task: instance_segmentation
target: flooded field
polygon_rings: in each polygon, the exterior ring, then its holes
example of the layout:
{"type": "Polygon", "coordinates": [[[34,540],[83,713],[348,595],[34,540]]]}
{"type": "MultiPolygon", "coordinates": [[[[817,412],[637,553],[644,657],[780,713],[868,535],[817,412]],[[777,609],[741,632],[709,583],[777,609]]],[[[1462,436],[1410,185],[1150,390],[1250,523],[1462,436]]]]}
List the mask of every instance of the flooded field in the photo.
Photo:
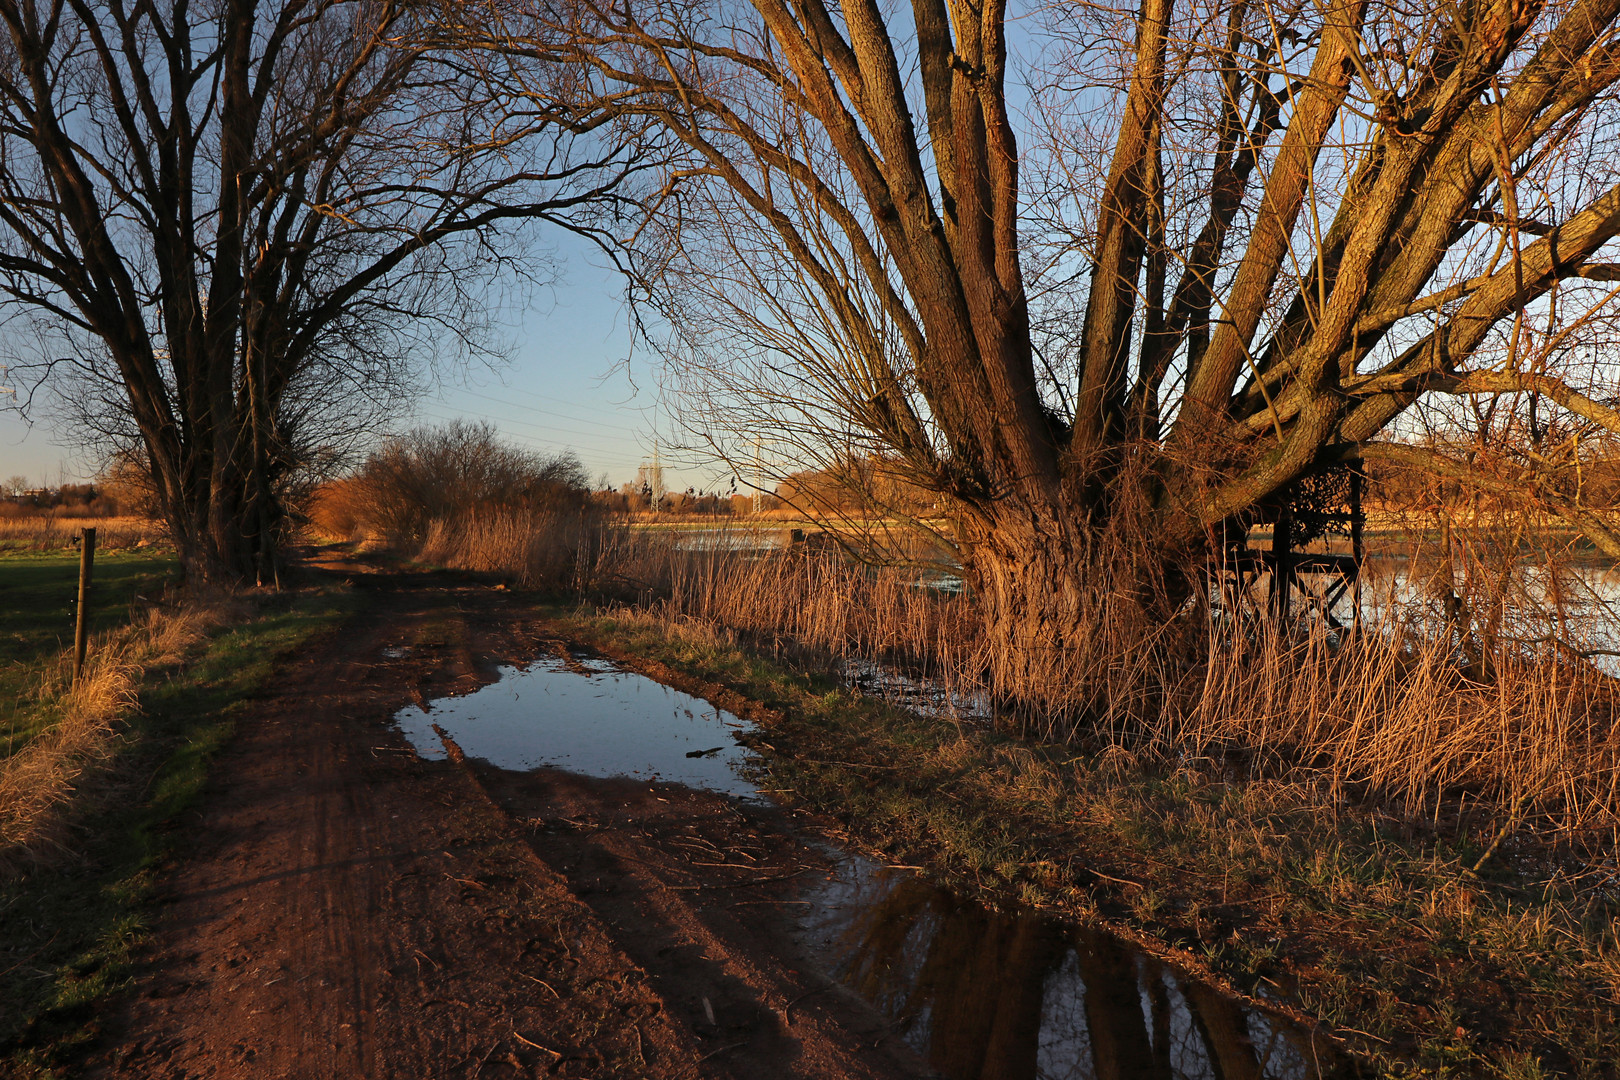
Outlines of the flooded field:
{"type": "MultiPolygon", "coordinates": [[[[914,871],[885,868],[848,853],[833,852],[833,872],[811,877],[792,902],[803,944],[820,968],[860,994],[886,1017],[893,1032],[949,1080],[1117,1080],[1245,1077],[1290,1080],[1352,1075],[1321,1039],[1199,983],[1115,936],[1083,929],[1035,912],[1003,913],[954,895],[914,871]]],[[[498,681],[472,694],[404,710],[395,719],[423,757],[443,757],[437,724],[470,756],[515,772],[550,766],[597,777],[633,777],[685,784],[732,796],[762,798],[747,776],[747,752],[735,739],[750,726],[730,713],[596,658],[543,656],[527,666],[504,669],[498,681]]]]}
{"type": "Polygon", "coordinates": [[[988,725],[994,722],[994,709],[988,695],[981,691],[957,689],[938,680],[903,671],[894,666],[855,658],[845,658],[838,668],[838,678],[843,686],[867,696],[878,698],[928,718],[988,725]]]}
{"type": "Polygon", "coordinates": [[[734,525],[692,525],[688,524],[657,529],[657,533],[667,536],[676,550],[756,553],[786,549],[792,545],[795,531],[803,532],[789,527],[745,527],[734,525]]]}

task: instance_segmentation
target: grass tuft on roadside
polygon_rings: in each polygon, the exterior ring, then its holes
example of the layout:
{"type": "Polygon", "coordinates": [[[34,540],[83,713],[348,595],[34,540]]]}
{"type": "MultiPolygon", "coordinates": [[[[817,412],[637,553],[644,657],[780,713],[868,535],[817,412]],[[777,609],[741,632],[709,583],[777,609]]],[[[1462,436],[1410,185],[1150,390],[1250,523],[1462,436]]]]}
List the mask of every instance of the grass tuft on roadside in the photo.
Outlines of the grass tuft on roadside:
{"type": "Polygon", "coordinates": [[[63,651],[46,663],[30,711],[54,719],[54,723],[30,725],[40,729],[34,738],[0,762],[0,876],[12,876],[29,866],[56,861],[74,854],[69,827],[76,793],[116,753],[130,717],[139,709],[141,679],[147,670],[176,667],[213,631],[250,617],[252,607],[240,597],[221,594],[136,611],[128,624],[92,637],[83,672],[74,679],[72,651],[63,651]]]}
{"type": "MultiPolygon", "coordinates": [[[[62,707],[69,704],[59,693],[62,659],[73,642],[78,553],[66,549],[49,553],[0,554],[0,761],[24,749],[34,737],[53,728],[63,717],[62,707]]],[[[168,592],[178,579],[178,566],[171,552],[150,549],[98,553],[88,624],[94,640],[104,643],[126,632],[135,616],[144,614],[168,592]]],[[[99,644],[90,657],[100,656],[99,644]]]]}

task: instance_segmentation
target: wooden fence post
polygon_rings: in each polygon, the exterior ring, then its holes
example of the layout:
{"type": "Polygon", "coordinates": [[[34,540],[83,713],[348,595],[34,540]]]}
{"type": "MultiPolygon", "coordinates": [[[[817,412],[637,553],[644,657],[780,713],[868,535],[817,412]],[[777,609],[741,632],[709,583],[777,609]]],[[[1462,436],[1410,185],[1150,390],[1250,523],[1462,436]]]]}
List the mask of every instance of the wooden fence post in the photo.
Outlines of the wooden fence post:
{"type": "Polygon", "coordinates": [[[84,664],[88,641],[88,613],[96,537],[96,528],[85,527],[82,538],[75,634],[75,649],[74,682],[78,679],[84,664]]]}

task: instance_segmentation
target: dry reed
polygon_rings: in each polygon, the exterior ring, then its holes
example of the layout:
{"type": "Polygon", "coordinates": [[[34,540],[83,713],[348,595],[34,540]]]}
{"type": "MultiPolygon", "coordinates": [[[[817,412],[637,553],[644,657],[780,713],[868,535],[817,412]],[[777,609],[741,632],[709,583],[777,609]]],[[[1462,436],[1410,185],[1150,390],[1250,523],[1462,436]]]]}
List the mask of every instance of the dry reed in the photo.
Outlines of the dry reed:
{"type": "Polygon", "coordinates": [[[84,669],[77,681],[72,678],[72,652],[63,652],[44,673],[37,695],[38,706],[60,712],[61,720],[0,762],[0,875],[8,875],[34,865],[51,863],[71,854],[71,821],[74,796],[116,752],[121,719],[137,706],[138,681],[147,668],[175,661],[210,629],[239,615],[239,605],[224,597],[167,610],[150,608],[120,630],[98,635],[92,640],[84,669]]]}
{"type": "Polygon", "coordinates": [[[690,619],[727,627],[762,642],[803,647],[841,658],[897,663],[928,669],[943,677],[962,667],[962,643],[974,639],[979,622],[968,601],[919,586],[917,567],[869,566],[830,553],[760,548],[771,540],[743,529],[711,533],[709,550],[684,550],[664,535],[618,530],[599,554],[597,564],[585,578],[591,586],[632,599],[671,622],[690,619]]]}
{"type": "Polygon", "coordinates": [[[1264,634],[1247,650],[1213,646],[1203,667],[1203,685],[1156,734],[1159,749],[1225,760],[1241,753],[1252,772],[1307,774],[1325,781],[1338,801],[1370,792],[1409,818],[1438,816],[1447,800],[1468,796],[1475,804],[1567,834],[1620,827],[1620,688],[1610,676],[1550,651],[1502,649],[1487,681],[1469,678],[1454,645],[1398,625],[1336,644],[1323,632],[1293,640],[1264,634]]]}
{"type": "Polygon", "coordinates": [[[998,670],[969,597],[919,587],[915,568],[865,566],[835,554],[751,549],[739,538],[685,551],[665,537],[622,535],[595,570],[598,584],[616,583],[642,614],[686,633],[696,624],[733,631],[756,646],[902,666],[935,681],[950,700],[983,700],[993,694],[1031,735],[1080,741],[1105,754],[1254,775],[1289,776],[1327,791],[1335,803],[1366,799],[1415,821],[1466,801],[1479,827],[1527,824],[1565,836],[1620,827],[1620,683],[1586,660],[1574,639],[1611,642],[1615,622],[1606,610],[1525,610],[1548,589],[1498,596],[1512,578],[1476,565],[1468,573],[1473,619],[1465,628],[1448,623],[1428,584],[1388,578],[1379,622],[1351,635],[1314,622],[1279,631],[1268,619],[1239,625],[1202,616],[1159,626],[1129,624],[1140,615],[1103,597],[1087,611],[1087,632],[1070,636],[1071,647],[1041,652],[998,670]]]}
{"type": "Polygon", "coordinates": [[[589,564],[601,541],[602,527],[596,515],[567,509],[543,510],[496,508],[445,519],[433,519],[415,556],[425,562],[471,571],[496,573],[509,576],[525,587],[556,587],[576,584],[573,573],[578,565],[589,564]]]}

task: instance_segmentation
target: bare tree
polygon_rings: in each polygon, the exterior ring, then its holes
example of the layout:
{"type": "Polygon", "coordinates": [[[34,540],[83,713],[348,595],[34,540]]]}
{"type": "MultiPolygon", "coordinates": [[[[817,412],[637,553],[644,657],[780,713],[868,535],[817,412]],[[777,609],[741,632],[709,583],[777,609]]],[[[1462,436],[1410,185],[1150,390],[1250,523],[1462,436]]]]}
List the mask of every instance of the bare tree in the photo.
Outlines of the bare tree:
{"type": "Polygon", "coordinates": [[[1143,0],[1142,6],[1060,5],[1039,15],[1049,48],[1031,70],[1027,108],[1009,105],[1007,5],[920,0],[896,9],[865,0],[578,0],[519,6],[484,46],[578,68],[581,78],[544,102],[654,122],[684,142],[689,160],[670,172],[634,242],[641,283],[675,329],[669,344],[682,389],[704,402],[706,419],[844,453],[884,453],[948,501],[1006,686],[1054,654],[1088,649],[1099,618],[1127,617],[1144,635],[1182,609],[1220,532],[1252,523],[1260,506],[1312,470],[1354,458],[1425,456],[1427,466],[1532,497],[1620,557],[1620,535],[1569,480],[1583,434],[1620,428],[1605,340],[1620,269],[1604,260],[1620,227],[1613,85],[1620,76],[1619,0],[1494,0],[1433,6],[1342,0],[1143,0]],[[1436,397],[1560,415],[1574,441],[1556,453],[1520,454],[1510,475],[1395,439],[1403,413],[1436,397]]]}
{"type": "Polygon", "coordinates": [[[139,451],[187,571],[200,577],[266,581],[274,578],[288,483],[299,467],[369,428],[427,351],[486,345],[488,287],[511,285],[535,267],[524,224],[547,220],[588,229],[583,213],[612,203],[614,186],[637,167],[634,135],[483,92],[494,84],[443,47],[439,9],[388,0],[170,0],[130,5],[121,0],[0,1],[0,292],[11,302],[13,346],[30,341],[36,376],[69,381],[78,415],[119,449],[139,451]]]}

